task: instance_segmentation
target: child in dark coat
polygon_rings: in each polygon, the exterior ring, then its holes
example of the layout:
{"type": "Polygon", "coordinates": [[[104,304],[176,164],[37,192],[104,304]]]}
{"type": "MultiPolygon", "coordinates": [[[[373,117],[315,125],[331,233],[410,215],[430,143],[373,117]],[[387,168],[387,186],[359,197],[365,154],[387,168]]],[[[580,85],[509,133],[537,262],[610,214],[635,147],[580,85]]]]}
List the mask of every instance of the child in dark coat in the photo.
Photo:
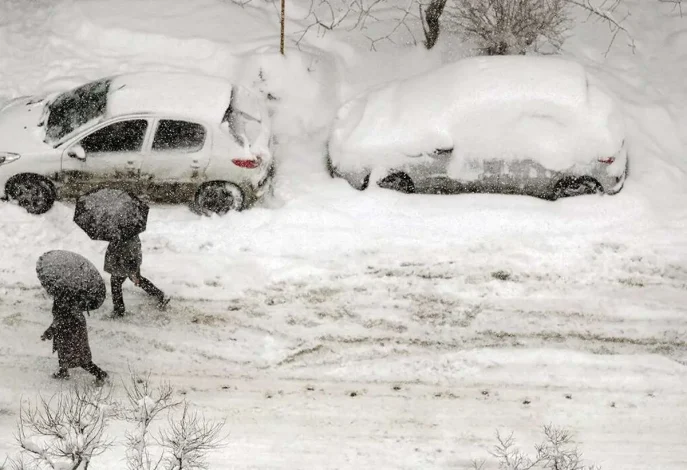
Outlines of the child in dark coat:
{"type": "Polygon", "coordinates": [[[147,279],[141,276],[140,269],[142,262],[141,240],[137,235],[129,239],[110,242],[106,250],[104,270],[111,274],[111,288],[114,308],[113,316],[123,316],[125,312],[122,290],[122,286],[126,279],[130,279],[133,283],[158,300],[158,308],[163,309],[170,299],[158,288],[147,279]]]}
{"type": "Polygon", "coordinates": [[[58,357],[59,369],[52,377],[59,379],[69,379],[69,368],[81,367],[96,377],[96,383],[101,383],[107,378],[108,374],[93,363],[88,338],[86,320],[82,310],[67,295],[55,297],[52,311],[53,315],[53,324],[41,335],[41,340],[53,340],[53,352],[57,351],[58,357]]]}

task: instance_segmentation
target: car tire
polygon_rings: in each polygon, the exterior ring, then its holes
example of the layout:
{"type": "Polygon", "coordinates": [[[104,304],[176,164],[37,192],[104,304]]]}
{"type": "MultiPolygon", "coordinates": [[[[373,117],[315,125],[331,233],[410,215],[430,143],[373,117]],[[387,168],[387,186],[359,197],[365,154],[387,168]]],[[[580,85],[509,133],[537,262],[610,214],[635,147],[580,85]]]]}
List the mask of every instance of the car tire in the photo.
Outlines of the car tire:
{"type": "Polygon", "coordinates": [[[56,190],[53,184],[46,179],[39,176],[25,175],[19,175],[9,180],[6,185],[6,193],[9,200],[15,202],[30,214],[39,215],[44,213],[51,209],[56,199],[56,190]]]}
{"type": "Polygon", "coordinates": [[[224,215],[231,211],[239,211],[243,209],[245,199],[243,191],[236,185],[232,183],[219,181],[204,184],[199,188],[195,196],[195,204],[199,212],[209,216],[213,214],[224,215]]]}
{"type": "Polygon", "coordinates": [[[561,198],[592,194],[597,194],[604,191],[598,181],[591,177],[587,176],[566,176],[558,181],[555,185],[552,194],[551,199],[556,200],[561,198]]]}
{"type": "Polygon", "coordinates": [[[397,191],[405,193],[410,194],[415,192],[415,186],[412,180],[406,173],[401,172],[397,172],[389,175],[384,178],[377,183],[379,187],[387,189],[391,189],[397,191]]]}

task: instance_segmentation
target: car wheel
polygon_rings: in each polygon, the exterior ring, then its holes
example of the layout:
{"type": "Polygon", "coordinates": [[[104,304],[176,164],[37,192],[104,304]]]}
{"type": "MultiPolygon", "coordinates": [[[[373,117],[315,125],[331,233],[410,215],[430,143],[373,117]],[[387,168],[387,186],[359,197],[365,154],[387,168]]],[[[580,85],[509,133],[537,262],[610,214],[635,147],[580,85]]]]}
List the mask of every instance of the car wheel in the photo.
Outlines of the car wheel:
{"type": "Polygon", "coordinates": [[[223,215],[230,211],[239,211],[243,209],[244,199],[244,195],[241,189],[237,185],[227,182],[212,182],[204,185],[197,192],[195,198],[195,202],[198,209],[203,215],[209,215],[213,214],[223,215]]]}
{"type": "Polygon", "coordinates": [[[52,183],[40,177],[18,177],[8,182],[6,188],[6,193],[9,199],[15,202],[29,213],[38,215],[47,212],[54,204],[56,197],[56,191],[52,183]]]}
{"type": "Polygon", "coordinates": [[[415,193],[415,186],[411,178],[405,173],[401,172],[397,172],[389,175],[384,178],[378,182],[378,186],[382,188],[396,190],[405,193],[415,193]]]}
{"type": "Polygon", "coordinates": [[[557,182],[553,190],[552,199],[555,200],[560,198],[577,196],[581,195],[594,194],[602,192],[602,187],[594,178],[587,176],[579,176],[577,177],[569,176],[563,178],[557,182]]]}

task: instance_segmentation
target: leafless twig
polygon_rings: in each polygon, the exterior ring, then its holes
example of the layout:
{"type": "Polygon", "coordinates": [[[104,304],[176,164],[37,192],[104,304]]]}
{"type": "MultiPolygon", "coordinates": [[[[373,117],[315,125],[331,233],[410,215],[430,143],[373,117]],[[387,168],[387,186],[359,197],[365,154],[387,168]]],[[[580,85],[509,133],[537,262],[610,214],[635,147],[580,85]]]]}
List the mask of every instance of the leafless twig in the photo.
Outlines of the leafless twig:
{"type": "Polygon", "coordinates": [[[682,0],[657,0],[661,3],[667,3],[672,4],[674,5],[674,9],[678,9],[680,14],[680,17],[683,17],[682,2],[682,0]]]}
{"type": "Polygon", "coordinates": [[[336,29],[352,32],[358,30],[370,41],[371,49],[376,49],[376,45],[381,41],[395,42],[401,31],[405,31],[411,43],[416,43],[415,33],[409,22],[419,20],[419,16],[413,12],[419,0],[408,0],[407,5],[403,7],[394,6],[385,0],[311,0],[308,14],[305,18],[306,26],[295,34],[299,35],[296,44],[300,44],[310,31],[315,30],[320,34],[325,34],[336,29]],[[381,15],[396,12],[392,16],[391,25],[387,28],[388,32],[373,36],[366,33],[372,23],[378,23],[382,20],[381,15]]]}
{"type": "Polygon", "coordinates": [[[635,46],[634,38],[623,25],[626,19],[630,16],[629,12],[619,19],[615,18],[614,13],[618,7],[622,2],[622,0],[604,0],[598,4],[592,0],[566,0],[569,4],[587,10],[589,19],[593,17],[607,24],[612,34],[612,36],[604,55],[608,54],[616,38],[620,32],[624,33],[628,39],[631,48],[634,52],[635,46]]]}

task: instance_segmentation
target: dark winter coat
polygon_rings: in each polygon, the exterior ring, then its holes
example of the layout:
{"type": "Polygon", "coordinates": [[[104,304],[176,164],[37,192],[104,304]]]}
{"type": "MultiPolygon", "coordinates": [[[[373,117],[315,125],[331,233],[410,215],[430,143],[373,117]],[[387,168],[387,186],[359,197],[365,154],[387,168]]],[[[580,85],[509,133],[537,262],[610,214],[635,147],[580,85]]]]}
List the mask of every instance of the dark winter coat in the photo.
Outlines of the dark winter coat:
{"type": "Polygon", "coordinates": [[[142,255],[140,237],[136,236],[127,240],[110,242],[105,255],[105,261],[104,270],[112,275],[125,277],[139,272],[142,261],[142,255]]]}
{"type": "Polygon", "coordinates": [[[64,369],[87,366],[92,360],[91,350],[89,345],[86,321],[84,314],[70,302],[56,299],[53,305],[53,323],[44,334],[45,338],[53,340],[53,351],[58,353],[59,367],[64,369]]]}

